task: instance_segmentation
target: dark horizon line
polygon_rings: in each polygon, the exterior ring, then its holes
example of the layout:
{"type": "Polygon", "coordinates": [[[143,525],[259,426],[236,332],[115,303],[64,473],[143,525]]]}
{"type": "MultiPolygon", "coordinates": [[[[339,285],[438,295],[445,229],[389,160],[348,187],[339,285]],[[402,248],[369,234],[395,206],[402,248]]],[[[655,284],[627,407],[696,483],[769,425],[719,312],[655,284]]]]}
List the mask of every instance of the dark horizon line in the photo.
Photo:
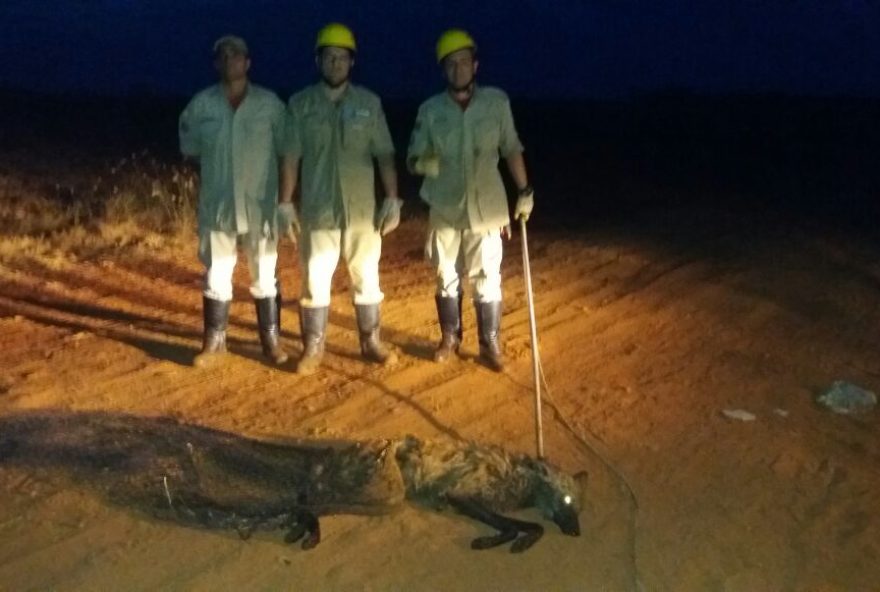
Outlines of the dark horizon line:
{"type": "MultiPolygon", "coordinates": [[[[803,93],[790,91],[733,89],[725,91],[696,89],[678,86],[671,86],[652,89],[641,89],[614,96],[591,95],[543,96],[520,94],[508,92],[512,100],[539,103],[621,103],[659,98],[734,99],[762,99],[867,101],[880,101],[880,95],[852,93],[803,93]]],[[[140,92],[134,91],[123,92],[51,91],[10,87],[0,85],[0,99],[24,99],[140,102],[150,100],[158,100],[162,102],[186,102],[192,95],[181,93],[140,92]]],[[[383,102],[399,103],[420,102],[432,95],[419,96],[386,94],[380,96],[383,102]]],[[[275,89],[255,81],[255,83],[279,93],[275,89]]],[[[284,101],[287,97],[279,94],[279,98],[284,101]]]]}

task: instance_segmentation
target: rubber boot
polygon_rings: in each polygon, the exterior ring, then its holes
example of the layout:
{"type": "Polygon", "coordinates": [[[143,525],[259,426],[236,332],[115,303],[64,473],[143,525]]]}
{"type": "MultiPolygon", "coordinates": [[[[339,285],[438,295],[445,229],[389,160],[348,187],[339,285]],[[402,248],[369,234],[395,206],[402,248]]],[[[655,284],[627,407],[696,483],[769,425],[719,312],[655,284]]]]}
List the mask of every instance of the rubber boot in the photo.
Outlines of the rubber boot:
{"type": "Polygon", "coordinates": [[[203,345],[200,353],[195,356],[193,363],[195,367],[206,367],[214,360],[226,353],[226,333],[230,301],[221,301],[209,298],[205,296],[203,300],[204,331],[203,338],[203,345]]]}
{"type": "Polygon", "coordinates": [[[394,364],[397,360],[397,355],[381,342],[379,329],[380,321],[379,304],[367,304],[365,305],[355,305],[361,352],[363,358],[374,363],[385,364],[394,364]]]}
{"type": "Polygon", "coordinates": [[[501,350],[500,339],[501,301],[493,302],[475,302],[479,335],[479,355],[480,361],[489,368],[497,372],[501,372],[504,366],[503,355],[501,350]]]}
{"type": "Polygon", "coordinates": [[[276,316],[277,320],[277,324],[279,328],[279,333],[280,335],[281,321],[281,313],[283,301],[282,297],[280,280],[276,279],[276,310],[277,314],[276,316]]]}
{"type": "Polygon", "coordinates": [[[281,347],[279,342],[280,334],[280,320],[277,297],[267,297],[254,300],[256,308],[260,340],[262,347],[263,354],[276,365],[284,364],[288,359],[288,355],[281,347]]]}
{"type": "Polygon", "coordinates": [[[300,306],[300,322],[303,345],[303,353],[298,363],[297,373],[303,375],[310,375],[317,371],[323,358],[329,307],[304,307],[300,306]]]}
{"type": "Polygon", "coordinates": [[[435,300],[441,331],[441,340],[434,352],[434,361],[440,363],[445,362],[454,354],[458,354],[462,338],[461,311],[461,296],[455,297],[445,297],[435,294],[435,300]]]}

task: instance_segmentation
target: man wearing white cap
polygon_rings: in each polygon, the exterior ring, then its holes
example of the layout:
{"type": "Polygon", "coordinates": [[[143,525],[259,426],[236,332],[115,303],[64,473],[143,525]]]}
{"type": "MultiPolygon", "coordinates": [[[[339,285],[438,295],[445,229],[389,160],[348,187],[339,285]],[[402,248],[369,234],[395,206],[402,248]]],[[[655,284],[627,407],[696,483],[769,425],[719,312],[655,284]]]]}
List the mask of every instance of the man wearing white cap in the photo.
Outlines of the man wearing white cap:
{"type": "Polygon", "coordinates": [[[201,367],[226,350],[226,330],[230,303],[232,299],[232,276],[240,245],[247,259],[251,278],[250,291],[255,301],[260,339],[264,355],[276,364],[282,364],[289,358],[279,344],[280,329],[279,300],[275,274],[277,256],[279,183],[281,195],[289,195],[292,189],[288,168],[283,166],[283,156],[287,146],[287,118],[284,105],[274,93],[248,81],[248,71],[251,63],[247,46],[242,38],[230,35],[219,38],[213,46],[215,68],[220,82],[196,93],[179,118],[180,147],[183,154],[198,161],[200,168],[200,186],[198,211],[199,255],[206,268],[206,280],[203,295],[204,317],[204,339],[202,348],[194,363],[201,367]]]}
{"type": "Polygon", "coordinates": [[[409,146],[407,162],[411,172],[425,176],[419,195],[430,205],[428,250],[437,275],[435,299],[441,328],[441,340],[433,357],[442,363],[458,352],[461,340],[461,276],[466,277],[471,284],[478,321],[480,360],[492,370],[503,371],[503,358],[500,340],[502,231],[510,228],[507,198],[498,167],[499,156],[504,159],[518,192],[514,216],[527,219],[533,209],[533,192],[528,182],[521,144],[515,128],[508,98],[500,89],[476,85],[475,80],[478,64],[474,40],[465,30],[451,29],[442,34],[437,43],[436,56],[446,82],[446,90],[430,98],[420,106],[409,146]]]}
{"type": "MultiPolygon", "coordinates": [[[[379,335],[379,306],[383,298],[379,283],[379,264],[382,236],[390,232],[399,224],[401,202],[398,198],[393,146],[380,99],[369,90],[351,83],[349,79],[356,49],[355,37],[347,26],[332,22],[319,31],[316,44],[316,63],[322,80],[293,95],[288,103],[292,124],[291,144],[295,164],[301,163],[301,171],[294,170],[294,179],[301,178],[299,210],[302,221],[299,248],[303,272],[303,287],[300,302],[300,314],[304,350],[296,371],[304,375],[316,371],[322,360],[331,293],[331,281],[340,256],[344,258],[351,280],[362,358],[384,365],[395,361],[396,355],[381,342],[379,335]],[[374,158],[386,197],[377,212],[374,185],[374,158]]],[[[294,212],[292,204],[281,204],[287,211],[294,212]]]]}

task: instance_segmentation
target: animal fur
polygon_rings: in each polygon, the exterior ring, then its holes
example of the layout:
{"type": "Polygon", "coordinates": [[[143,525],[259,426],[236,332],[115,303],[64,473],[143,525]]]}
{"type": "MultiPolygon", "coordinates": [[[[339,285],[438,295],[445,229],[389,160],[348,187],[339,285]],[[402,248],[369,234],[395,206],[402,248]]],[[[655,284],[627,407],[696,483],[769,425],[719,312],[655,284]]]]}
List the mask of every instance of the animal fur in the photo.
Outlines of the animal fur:
{"type": "Polygon", "coordinates": [[[378,514],[393,512],[408,501],[437,511],[448,507],[498,528],[498,535],[474,540],[474,548],[485,548],[513,540],[525,533],[510,549],[518,552],[534,544],[544,531],[540,525],[506,518],[499,513],[535,506],[567,534],[579,535],[578,512],[582,484],[542,461],[510,453],[498,447],[448,441],[423,441],[410,436],[401,439],[360,442],[266,442],[168,420],[119,415],[86,413],[69,415],[24,415],[0,420],[0,467],[11,465],[59,469],[75,480],[96,488],[114,503],[148,512],[158,517],[211,528],[234,528],[245,537],[257,529],[286,529],[289,543],[307,534],[303,546],[307,548],[320,542],[318,516],[339,513],[378,514]]]}

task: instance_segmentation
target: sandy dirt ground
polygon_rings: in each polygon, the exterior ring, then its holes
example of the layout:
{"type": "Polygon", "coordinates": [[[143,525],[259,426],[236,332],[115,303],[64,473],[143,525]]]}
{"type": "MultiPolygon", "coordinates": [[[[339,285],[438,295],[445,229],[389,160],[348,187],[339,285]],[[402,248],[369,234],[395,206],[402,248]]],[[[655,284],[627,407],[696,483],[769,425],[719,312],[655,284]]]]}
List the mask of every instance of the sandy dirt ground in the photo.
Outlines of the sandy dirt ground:
{"type": "MultiPolygon", "coordinates": [[[[0,590],[435,590],[880,591],[880,447],[877,410],[858,416],[835,415],[814,401],[836,379],[880,391],[880,248],[819,227],[705,211],[647,214],[624,225],[600,225],[573,235],[537,227],[530,235],[539,337],[547,386],[544,421],[547,458],[567,471],[589,471],[579,538],[563,536],[551,522],[538,545],[520,556],[501,549],[470,551],[469,539],[490,531],[466,518],[410,506],[386,516],[337,515],[323,518],[324,542],[309,552],[283,542],[281,532],[262,532],[243,542],[234,531],[199,529],[159,520],[106,498],[81,481],[64,479],[56,462],[0,460],[0,590]],[[755,421],[729,419],[723,410],[748,410],[755,421]]],[[[11,425],[32,413],[73,421],[86,415],[161,417],[258,438],[366,439],[404,436],[462,438],[534,453],[533,391],[527,302],[518,240],[505,245],[503,335],[508,366],[501,376],[477,365],[474,311],[465,306],[463,357],[441,366],[428,359],[438,334],[431,272],[422,259],[424,220],[416,215],[386,240],[382,263],[385,337],[401,354],[394,368],[370,366],[359,359],[353,314],[344,269],[337,271],[324,369],[312,377],[299,377],[292,367],[272,368],[261,359],[245,267],[239,265],[230,322],[231,354],[214,370],[191,367],[201,339],[201,271],[193,247],[135,246],[81,259],[67,255],[13,258],[0,266],[0,425],[11,425]]],[[[300,350],[296,301],[291,297],[282,311],[284,345],[296,356],[300,350]]],[[[300,278],[291,244],[283,245],[280,275],[285,294],[296,296],[300,278]]],[[[69,455],[89,456],[72,442],[69,455]]],[[[541,521],[533,509],[516,516],[541,521]]]]}

